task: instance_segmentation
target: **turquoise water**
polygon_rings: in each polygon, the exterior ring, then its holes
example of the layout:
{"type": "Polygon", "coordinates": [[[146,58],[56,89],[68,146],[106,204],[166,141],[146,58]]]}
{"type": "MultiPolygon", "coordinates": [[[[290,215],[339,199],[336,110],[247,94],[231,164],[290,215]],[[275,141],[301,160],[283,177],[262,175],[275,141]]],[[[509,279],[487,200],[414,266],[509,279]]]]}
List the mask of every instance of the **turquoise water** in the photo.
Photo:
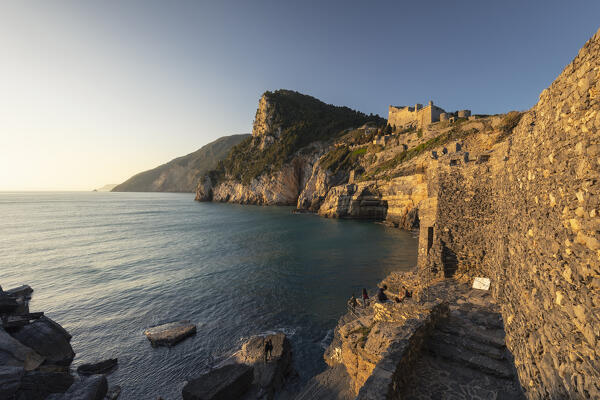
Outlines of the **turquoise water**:
{"type": "Polygon", "coordinates": [[[4,289],[26,283],[35,289],[30,310],[43,312],[61,324],[73,335],[72,344],[77,355],[73,365],[114,357],[119,358],[119,368],[109,376],[109,382],[123,386],[122,399],[156,398],[179,399],[185,378],[195,376],[236,350],[245,338],[270,331],[285,331],[292,341],[295,364],[302,382],[324,369],[323,350],[351,292],[358,294],[362,287],[372,288],[391,270],[406,270],[416,263],[416,238],[410,233],[369,222],[325,219],[310,215],[293,215],[290,207],[264,207],[194,202],[192,194],[132,193],[0,193],[0,284],[4,289]],[[142,332],[149,326],[178,319],[189,319],[197,324],[198,334],[171,348],[152,348],[142,332]]]}

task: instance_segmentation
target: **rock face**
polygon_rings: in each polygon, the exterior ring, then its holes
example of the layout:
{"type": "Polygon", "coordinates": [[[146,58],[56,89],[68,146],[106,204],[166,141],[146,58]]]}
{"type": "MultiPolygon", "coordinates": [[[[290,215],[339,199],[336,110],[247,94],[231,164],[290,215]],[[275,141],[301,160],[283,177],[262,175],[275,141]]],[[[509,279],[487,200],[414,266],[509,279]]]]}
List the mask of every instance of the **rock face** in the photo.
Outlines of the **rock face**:
{"type": "Polygon", "coordinates": [[[188,320],[183,320],[181,321],[173,322],[152,327],[144,331],[144,333],[153,346],[171,346],[196,333],[196,326],[188,320]]]}
{"type": "Polygon", "coordinates": [[[10,366],[2,365],[4,366],[0,366],[0,398],[5,399],[11,399],[15,396],[21,385],[21,381],[23,376],[25,372],[22,367],[10,366]]]}
{"type": "Polygon", "coordinates": [[[222,137],[185,156],[179,157],[153,169],[137,174],[110,190],[116,192],[183,192],[194,193],[199,180],[206,172],[216,167],[217,163],[225,157],[233,147],[249,136],[248,134],[241,134],[222,137]]]}
{"type": "Polygon", "coordinates": [[[212,371],[188,382],[184,387],[182,391],[183,400],[214,400],[237,399],[241,398],[248,390],[252,384],[254,374],[253,367],[242,364],[230,364],[212,371]]]}

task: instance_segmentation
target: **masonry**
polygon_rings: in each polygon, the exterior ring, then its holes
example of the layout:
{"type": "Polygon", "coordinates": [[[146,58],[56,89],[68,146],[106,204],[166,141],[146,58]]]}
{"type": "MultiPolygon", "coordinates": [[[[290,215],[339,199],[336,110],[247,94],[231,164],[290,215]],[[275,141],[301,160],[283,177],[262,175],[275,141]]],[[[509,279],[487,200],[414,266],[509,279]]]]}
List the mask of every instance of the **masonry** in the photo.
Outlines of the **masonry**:
{"type": "Polygon", "coordinates": [[[432,101],[429,101],[429,103],[425,108],[421,104],[417,104],[413,107],[408,106],[404,107],[390,106],[389,108],[388,125],[399,127],[404,127],[409,125],[413,125],[419,128],[440,120],[440,115],[446,112],[445,110],[434,105],[432,101]]]}
{"type": "Polygon", "coordinates": [[[600,398],[600,157],[600,30],[581,50],[550,87],[541,93],[538,104],[525,113],[509,140],[497,147],[487,160],[477,163],[469,161],[451,165],[433,162],[428,173],[428,199],[420,204],[419,272],[423,277],[484,276],[492,279],[492,294],[501,306],[508,348],[512,351],[521,384],[530,399],[555,398],[600,398]]]}

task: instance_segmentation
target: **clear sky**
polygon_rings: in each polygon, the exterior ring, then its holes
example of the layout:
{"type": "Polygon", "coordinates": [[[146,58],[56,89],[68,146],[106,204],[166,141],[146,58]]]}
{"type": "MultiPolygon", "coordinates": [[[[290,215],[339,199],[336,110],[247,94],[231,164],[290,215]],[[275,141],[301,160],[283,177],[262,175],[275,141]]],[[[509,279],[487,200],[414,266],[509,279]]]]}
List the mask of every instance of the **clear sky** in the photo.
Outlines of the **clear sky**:
{"type": "Polygon", "coordinates": [[[432,101],[448,110],[470,108],[476,113],[496,113],[532,107],[541,91],[550,84],[600,26],[600,2],[595,0],[493,1],[311,1],[234,1],[119,1],[41,1],[5,0],[0,5],[0,190],[90,190],[108,183],[120,183],[132,175],[191,152],[222,135],[250,132],[259,96],[266,90],[285,88],[307,93],[327,102],[387,116],[388,104],[403,105],[432,101]]]}

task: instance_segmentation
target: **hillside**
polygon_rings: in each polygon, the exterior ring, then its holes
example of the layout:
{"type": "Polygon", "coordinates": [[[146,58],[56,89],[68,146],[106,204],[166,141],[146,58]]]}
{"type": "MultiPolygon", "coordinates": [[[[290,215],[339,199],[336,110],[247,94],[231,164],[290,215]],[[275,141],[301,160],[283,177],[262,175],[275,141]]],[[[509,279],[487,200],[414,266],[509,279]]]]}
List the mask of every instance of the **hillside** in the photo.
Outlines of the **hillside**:
{"type": "Polygon", "coordinates": [[[367,115],[349,108],[327,104],[313,97],[289,90],[278,90],[274,92],[265,92],[259,101],[254,123],[252,137],[246,139],[232,149],[231,153],[212,170],[199,186],[201,190],[197,200],[210,200],[223,201],[257,204],[295,204],[304,182],[311,174],[313,164],[334,141],[356,128],[367,123],[384,126],[386,121],[377,115],[367,115]]]}
{"type": "Polygon", "coordinates": [[[185,156],[179,157],[153,169],[139,173],[113,188],[112,192],[194,192],[199,179],[208,171],[216,167],[219,161],[226,157],[231,148],[249,136],[247,133],[222,137],[185,156]]]}

